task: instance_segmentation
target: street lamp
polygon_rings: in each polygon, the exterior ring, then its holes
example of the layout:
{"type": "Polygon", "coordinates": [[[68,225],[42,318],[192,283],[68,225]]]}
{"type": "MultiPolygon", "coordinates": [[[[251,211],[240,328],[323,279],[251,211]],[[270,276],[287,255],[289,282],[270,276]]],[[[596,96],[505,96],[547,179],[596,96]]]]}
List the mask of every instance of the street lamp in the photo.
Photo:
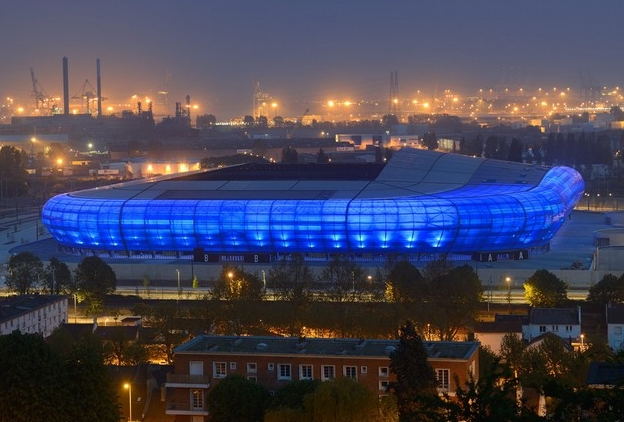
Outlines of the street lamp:
{"type": "Polygon", "coordinates": [[[511,279],[510,277],[506,277],[506,282],[508,286],[508,293],[507,297],[508,303],[509,312],[511,315],[511,279]]]}
{"type": "Polygon", "coordinates": [[[584,349],[584,334],[580,334],[581,346],[581,351],[585,350],[584,349]]]}
{"type": "Polygon", "coordinates": [[[132,401],[131,384],[129,383],[125,383],[124,386],[124,388],[128,390],[129,394],[129,422],[132,422],[132,401]]]}
{"type": "Polygon", "coordinates": [[[177,275],[178,294],[178,302],[181,294],[180,279],[180,273],[179,269],[176,269],[177,275]]]}

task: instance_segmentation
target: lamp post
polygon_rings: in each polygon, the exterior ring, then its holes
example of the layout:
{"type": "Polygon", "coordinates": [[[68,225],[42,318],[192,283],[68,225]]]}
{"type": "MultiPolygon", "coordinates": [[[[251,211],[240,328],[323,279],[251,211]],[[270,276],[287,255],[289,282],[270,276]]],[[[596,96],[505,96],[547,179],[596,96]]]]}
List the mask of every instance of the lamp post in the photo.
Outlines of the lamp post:
{"type": "Polygon", "coordinates": [[[580,334],[581,346],[581,351],[584,351],[584,334],[580,334]]]}
{"type": "Polygon", "coordinates": [[[177,274],[177,278],[178,294],[178,303],[181,294],[180,281],[180,273],[179,269],[176,269],[177,274]]]}
{"type": "Polygon", "coordinates": [[[508,311],[511,315],[511,279],[510,277],[506,277],[506,282],[508,286],[508,292],[507,296],[508,304],[508,311]]]}
{"type": "Polygon", "coordinates": [[[131,384],[129,383],[125,383],[124,386],[124,388],[128,390],[129,394],[129,422],[132,422],[132,401],[131,384]]]}

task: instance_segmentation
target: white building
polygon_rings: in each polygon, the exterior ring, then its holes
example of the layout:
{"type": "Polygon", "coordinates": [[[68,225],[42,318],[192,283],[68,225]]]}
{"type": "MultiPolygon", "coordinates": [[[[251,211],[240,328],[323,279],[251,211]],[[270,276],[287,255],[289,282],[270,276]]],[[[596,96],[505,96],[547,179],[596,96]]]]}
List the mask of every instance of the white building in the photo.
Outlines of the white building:
{"type": "Polygon", "coordinates": [[[579,342],[581,337],[581,310],[579,306],[576,308],[532,308],[529,313],[527,320],[522,327],[523,338],[529,342],[533,339],[539,336],[549,332],[557,335],[563,339],[573,342],[579,342]]]}
{"type": "Polygon", "coordinates": [[[622,349],[624,342],[624,305],[617,305],[609,304],[606,308],[607,335],[609,346],[615,351],[622,349]]]}
{"type": "Polygon", "coordinates": [[[5,335],[17,330],[23,333],[32,334],[39,333],[45,338],[51,335],[54,329],[67,322],[68,316],[68,296],[56,295],[43,295],[36,294],[32,295],[27,295],[15,296],[0,300],[0,335],[5,335]]]}

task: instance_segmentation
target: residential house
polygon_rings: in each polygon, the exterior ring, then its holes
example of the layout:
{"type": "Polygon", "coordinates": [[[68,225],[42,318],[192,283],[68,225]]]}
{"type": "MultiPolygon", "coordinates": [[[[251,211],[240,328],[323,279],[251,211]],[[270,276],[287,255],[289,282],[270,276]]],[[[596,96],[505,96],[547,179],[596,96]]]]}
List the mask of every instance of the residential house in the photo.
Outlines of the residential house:
{"type": "Polygon", "coordinates": [[[34,294],[30,295],[21,295],[0,299],[0,335],[9,334],[16,330],[26,334],[32,334],[36,333],[40,334],[45,338],[51,335],[55,329],[66,322],[68,317],[68,297],[63,295],[47,295],[34,294]]]}
{"type": "MultiPolygon", "coordinates": [[[[390,370],[390,355],[400,345],[398,340],[303,338],[294,338],[259,336],[240,337],[232,336],[213,336],[201,335],[177,347],[174,351],[174,372],[167,376],[167,388],[173,389],[173,399],[169,402],[166,414],[176,416],[176,421],[204,422],[208,414],[205,399],[210,388],[228,375],[237,374],[259,383],[272,392],[292,381],[315,379],[325,381],[340,377],[349,377],[362,383],[380,395],[384,395],[389,384],[395,379],[390,370]]],[[[478,374],[478,342],[435,342],[424,342],[430,363],[434,368],[439,384],[439,390],[453,395],[456,389],[455,380],[457,375],[460,385],[464,385],[470,374],[478,374]]]]}
{"type": "Polygon", "coordinates": [[[606,313],[607,333],[608,343],[612,350],[616,351],[621,350],[624,345],[624,306],[616,304],[608,304],[606,307],[606,313]]]}
{"type": "Polygon", "coordinates": [[[522,330],[524,340],[529,341],[548,332],[553,333],[564,339],[568,340],[571,344],[574,342],[582,342],[581,329],[581,309],[580,306],[576,308],[531,308],[526,321],[523,325],[522,330]]]}
{"type": "Polygon", "coordinates": [[[503,338],[508,334],[514,334],[517,338],[522,339],[522,330],[523,322],[527,315],[502,315],[496,314],[494,322],[479,322],[475,324],[474,329],[475,340],[480,342],[483,347],[487,346],[493,353],[500,354],[500,349],[503,338]]]}

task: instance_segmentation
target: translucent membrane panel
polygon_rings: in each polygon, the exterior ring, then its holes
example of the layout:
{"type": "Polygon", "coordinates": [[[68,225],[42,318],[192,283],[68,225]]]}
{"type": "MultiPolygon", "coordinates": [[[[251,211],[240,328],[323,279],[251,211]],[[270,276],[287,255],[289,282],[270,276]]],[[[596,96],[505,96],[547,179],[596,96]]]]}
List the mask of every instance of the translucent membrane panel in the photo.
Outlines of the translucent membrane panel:
{"type": "Polygon", "coordinates": [[[195,233],[195,223],[196,207],[199,200],[169,200],[171,212],[170,218],[171,222],[170,229],[170,237],[177,250],[189,250],[194,248],[197,243],[195,233]]]}
{"type": "Polygon", "coordinates": [[[271,246],[270,234],[271,230],[270,224],[271,220],[271,210],[273,201],[249,201],[247,204],[245,214],[245,234],[247,244],[251,247],[256,247],[259,252],[266,248],[271,246]]]}
{"type": "Polygon", "coordinates": [[[222,200],[216,200],[212,201],[199,201],[196,207],[195,224],[197,246],[202,246],[208,249],[214,248],[213,249],[218,250],[222,243],[220,222],[221,218],[221,208],[224,201],[222,200]]]}

